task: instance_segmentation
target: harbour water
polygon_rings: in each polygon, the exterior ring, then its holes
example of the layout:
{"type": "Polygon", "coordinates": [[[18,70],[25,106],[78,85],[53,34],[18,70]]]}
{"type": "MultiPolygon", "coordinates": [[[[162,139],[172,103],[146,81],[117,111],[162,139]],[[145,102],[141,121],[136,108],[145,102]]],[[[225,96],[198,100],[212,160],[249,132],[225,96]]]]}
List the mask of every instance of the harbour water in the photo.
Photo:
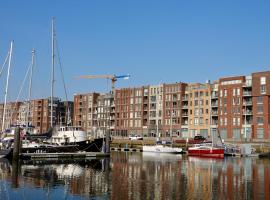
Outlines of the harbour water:
{"type": "Polygon", "coordinates": [[[72,160],[50,161],[24,161],[18,165],[5,160],[0,160],[0,199],[68,199],[112,199],[116,200],[139,199],[231,199],[270,199],[270,159],[227,157],[223,159],[217,159],[193,157],[189,157],[185,155],[169,155],[150,153],[128,152],[112,152],[111,157],[103,159],[93,159],[81,161],[72,160]]]}

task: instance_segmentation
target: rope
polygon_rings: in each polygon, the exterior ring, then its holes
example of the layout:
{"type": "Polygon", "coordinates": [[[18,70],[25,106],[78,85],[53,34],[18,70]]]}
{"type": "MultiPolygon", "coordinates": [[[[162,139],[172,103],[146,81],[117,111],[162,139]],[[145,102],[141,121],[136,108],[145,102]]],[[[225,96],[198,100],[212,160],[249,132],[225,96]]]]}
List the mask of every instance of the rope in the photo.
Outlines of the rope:
{"type": "MultiPolygon", "coordinates": [[[[18,95],[15,102],[15,106],[16,106],[21,95],[22,90],[23,90],[26,79],[28,76],[31,66],[31,63],[28,67],[28,68],[24,77],[23,81],[21,85],[21,87],[19,91],[18,95]]],[[[15,111],[15,107],[13,110],[11,107],[12,112],[11,113],[11,119],[12,121],[12,117],[15,111]]]]}
{"type": "Polygon", "coordinates": [[[59,48],[58,43],[56,38],[55,37],[55,42],[57,54],[58,60],[59,65],[61,73],[61,78],[64,89],[65,94],[65,98],[67,102],[67,111],[68,109],[67,115],[68,115],[66,120],[69,120],[65,123],[70,123],[68,122],[70,119],[70,110],[68,102],[67,90],[65,81],[63,73],[63,69],[61,59],[59,51],[59,48]]]}
{"type": "Polygon", "coordinates": [[[2,66],[0,73],[0,78],[2,74],[5,66],[9,57],[9,51],[2,66]]]}

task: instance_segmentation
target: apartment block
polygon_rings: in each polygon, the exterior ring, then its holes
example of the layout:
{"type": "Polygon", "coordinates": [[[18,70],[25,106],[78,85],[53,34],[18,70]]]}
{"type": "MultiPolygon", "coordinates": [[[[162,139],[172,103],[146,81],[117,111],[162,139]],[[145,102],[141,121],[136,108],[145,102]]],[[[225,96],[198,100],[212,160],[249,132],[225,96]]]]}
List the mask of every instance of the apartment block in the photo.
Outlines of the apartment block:
{"type": "MultiPolygon", "coordinates": [[[[35,132],[38,133],[46,132],[51,125],[51,101],[50,97],[45,99],[39,99],[31,100],[28,105],[28,102],[10,102],[6,104],[5,118],[4,120],[5,122],[4,129],[10,128],[13,125],[20,125],[24,126],[28,124],[35,127],[35,132]]],[[[63,102],[58,98],[54,98],[53,101],[53,116],[52,114],[53,120],[53,126],[57,125],[66,124],[67,120],[67,105],[73,109],[73,102],[63,102]]],[[[1,127],[2,125],[4,108],[4,104],[1,104],[0,107],[1,127]]]]}
{"type": "Polygon", "coordinates": [[[127,88],[119,89],[115,90],[115,136],[119,136],[126,137],[130,134],[137,134],[143,136],[144,133],[148,133],[143,130],[147,127],[148,113],[148,87],[144,88],[143,86],[138,88],[127,88]]]}
{"type": "Polygon", "coordinates": [[[0,115],[1,119],[0,122],[1,128],[5,129],[3,130],[10,128],[11,125],[17,124],[17,122],[19,114],[19,110],[21,103],[22,102],[10,102],[6,104],[5,111],[4,110],[4,104],[0,104],[0,115]],[[3,122],[3,118],[4,116],[4,120],[3,122]],[[5,112],[5,116],[4,114],[5,112]]]}
{"type": "Polygon", "coordinates": [[[75,94],[74,97],[74,108],[73,121],[75,126],[80,126],[86,131],[90,134],[94,134],[95,133],[97,128],[98,128],[97,119],[97,100],[100,94],[98,93],[88,93],[86,94],[75,94]]]}
{"type": "Polygon", "coordinates": [[[189,137],[193,137],[197,135],[201,135],[207,138],[211,135],[210,129],[211,117],[211,84],[209,83],[203,84],[197,83],[195,84],[188,84],[187,90],[188,92],[189,98],[188,113],[183,113],[187,115],[188,115],[189,123],[189,137]]]}
{"type": "MultiPolygon", "coordinates": [[[[250,118],[251,121],[253,125],[254,134],[252,136],[255,140],[258,139],[258,140],[265,139],[270,139],[270,71],[266,71],[268,72],[264,72],[252,73],[251,78],[252,76],[252,103],[253,105],[251,109],[253,118],[250,118]]],[[[251,110],[246,109],[246,112],[251,110]]]]}
{"type": "Polygon", "coordinates": [[[163,86],[163,115],[162,132],[161,137],[182,137],[182,114],[185,115],[188,111],[188,102],[183,102],[182,100],[185,96],[185,92],[187,85],[188,84],[183,83],[179,82],[181,83],[165,84],[163,86]]]}
{"type": "Polygon", "coordinates": [[[97,120],[97,126],[94,137],[105,137],[105,136],[109,131],[113,136],[114,132],[115,117],[114,110],[115,110],[114,105],[114,97],[112,93],[107,93],[109,94],[100,94],[97,99],[96,111],[97,115],[96,122],[97,120]]]}

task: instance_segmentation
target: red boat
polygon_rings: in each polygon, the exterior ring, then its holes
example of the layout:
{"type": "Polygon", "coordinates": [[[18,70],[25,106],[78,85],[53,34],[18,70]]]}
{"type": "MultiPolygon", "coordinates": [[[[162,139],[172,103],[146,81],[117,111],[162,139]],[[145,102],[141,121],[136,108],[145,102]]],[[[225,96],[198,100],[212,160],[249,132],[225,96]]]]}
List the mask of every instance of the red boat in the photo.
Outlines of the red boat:
{"type": "Polygon", "coordinates": [[[190,156],[194,156],[211,157],[218,157],[223,158],[224,156],[224,148],[220,147],[215,147],[211,145],[206,145],[199,144],[192,147],[188,148],[188,155],[190,156]]]}

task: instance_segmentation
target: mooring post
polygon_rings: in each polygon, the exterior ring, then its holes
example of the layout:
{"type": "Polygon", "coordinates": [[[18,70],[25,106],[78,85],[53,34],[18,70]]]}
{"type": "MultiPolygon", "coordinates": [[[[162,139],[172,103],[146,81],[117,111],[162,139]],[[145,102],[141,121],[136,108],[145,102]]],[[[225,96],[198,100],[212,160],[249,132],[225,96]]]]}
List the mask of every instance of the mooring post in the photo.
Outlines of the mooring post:
{"type": "Polygon", "coordinates": [[[18,180],[18,176],[19,158],[21,142],[20,137],[20,127],[16,127],[14,135],[14,141],[13,150],[12,167],[12,187],[14,188],[18,188],[19,185],[18,180]]]}
{"type": "Polygon", "coordinates": [[[14,136],[14,140],[13,153],[13,161],[15,161],[19,159],[20,149],[20,143],[21,145],[20,138],[20,127],[16,127],[14,136]]]}
{"type": "Polygon", "coordinates": [[[106,139],[105,144],[106,148],[105,149],[105,153],[110,153],[110,130],[107,130],[106,133],[106,139]]]}

